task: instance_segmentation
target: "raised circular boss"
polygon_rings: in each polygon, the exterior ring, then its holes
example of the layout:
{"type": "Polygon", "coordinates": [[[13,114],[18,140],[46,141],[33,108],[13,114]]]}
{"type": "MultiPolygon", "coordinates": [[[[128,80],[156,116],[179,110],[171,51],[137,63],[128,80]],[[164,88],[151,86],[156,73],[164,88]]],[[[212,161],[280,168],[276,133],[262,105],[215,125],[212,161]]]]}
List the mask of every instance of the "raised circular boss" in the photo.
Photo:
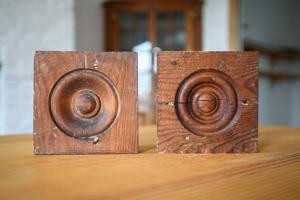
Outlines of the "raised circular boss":
{"type": "Polygon", "coordinates": [[[98,135],[103,134],[110,130],[116,122],[120,111],[120,102],[118,93],[112,81],[106,76],[104,74],[94,70],[86,69],[78,69],[70,72],[61,77],[55,84],[51,92],[49,100],[50,112],[54,122],[61,131],[67,135],[75,138],[79,138],[83,139],[88,138],[92,138],[98,135]]]}
{"type": "Polygon", "coordinates": [[[207,136],[219,135],[224,133],[236,123],[240,114],[240,106],[239,102],[240,100],[238,88],[233,80],[226,74],[220,71],[212,69],[207,69],[203,70],[200,70],[193,73],[183,80],[177,90],[175,107],[177,116],[184,127],[196,135],[207,136]]]}

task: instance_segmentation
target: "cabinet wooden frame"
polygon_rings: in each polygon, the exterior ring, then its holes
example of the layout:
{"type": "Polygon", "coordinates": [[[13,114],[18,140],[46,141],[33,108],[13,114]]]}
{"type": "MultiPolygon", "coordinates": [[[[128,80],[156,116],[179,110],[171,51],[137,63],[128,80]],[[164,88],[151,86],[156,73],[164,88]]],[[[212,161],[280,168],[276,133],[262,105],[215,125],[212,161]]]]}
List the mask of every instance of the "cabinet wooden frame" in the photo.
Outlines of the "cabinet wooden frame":
{"type": "Polygon", "coordinates": [[[107,2],[104,4],[105,14],[105,28],[106,32],[105,37],[105,47],[107,51],[116,51],[120,50],[120,29],[119,31],[120,20],[119,16],[121,12],[146,12],[149,19],[148,28],[149,39],[153,47],[157,46],[157,42],[156,15],[159,12],[165,12],[180,11],[184,12],[185,16],[185,27],[186,39],[185,50],[200,50],[202,45],[201,40],[202,36],[201,25],[202,6],[203,0],[186,0],[184,1],[170,0],[113,0],[107,2]]]}

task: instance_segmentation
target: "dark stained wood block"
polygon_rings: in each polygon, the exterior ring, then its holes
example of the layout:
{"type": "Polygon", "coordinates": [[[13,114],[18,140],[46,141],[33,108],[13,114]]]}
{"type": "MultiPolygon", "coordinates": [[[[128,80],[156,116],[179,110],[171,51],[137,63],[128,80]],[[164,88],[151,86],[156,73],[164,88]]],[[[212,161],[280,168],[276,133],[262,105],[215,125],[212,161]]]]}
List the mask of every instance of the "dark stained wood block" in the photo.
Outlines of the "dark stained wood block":
{"type": "Polygon", "coordinates": [[[249,153],[258,151],[258,58],[258,52],[205,52],[188,51],[184,52],[160,52],[158,56],[158,93],[157,97],[158,107],[157,129],[158,131],[158,148],[159,152],[187,153],[223,153],[228,152],[241,153],[245,152],[249,153]]]}
{"type": "Polygon", "coordinates": [[[85,52],[59,52],[51,51],[47,52],[39,51],[35,53],[34,70],[34,154],[77,154],[100,153],[138,153],[138,127],[137,104],[137,57],[135,53],[130,53],[126,52],[122,53],[115,52],[107,53],[85,52]]]}

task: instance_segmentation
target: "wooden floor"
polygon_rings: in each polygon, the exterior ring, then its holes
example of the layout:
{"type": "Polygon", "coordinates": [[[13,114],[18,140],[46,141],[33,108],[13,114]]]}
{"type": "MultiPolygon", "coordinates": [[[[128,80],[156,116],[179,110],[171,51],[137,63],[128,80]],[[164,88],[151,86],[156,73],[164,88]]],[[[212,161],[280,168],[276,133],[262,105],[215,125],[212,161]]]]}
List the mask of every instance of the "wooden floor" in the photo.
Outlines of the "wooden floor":
{"type": "Polygon", "coordinates": [[[254,154],[222,154],[214,155],[176,154],[157,154],[155,148],[155,127],[142,127],[140,131],[140,154],[132,155],[92,155],[58,156],[36,156],[32,154],[33,148],[31,135],[0,137],[0,199],[105,199],[217,199],[300,199],[300,128],[268,127],[261,128],[259,134],[259,147],[260,153],[254,154]]]}

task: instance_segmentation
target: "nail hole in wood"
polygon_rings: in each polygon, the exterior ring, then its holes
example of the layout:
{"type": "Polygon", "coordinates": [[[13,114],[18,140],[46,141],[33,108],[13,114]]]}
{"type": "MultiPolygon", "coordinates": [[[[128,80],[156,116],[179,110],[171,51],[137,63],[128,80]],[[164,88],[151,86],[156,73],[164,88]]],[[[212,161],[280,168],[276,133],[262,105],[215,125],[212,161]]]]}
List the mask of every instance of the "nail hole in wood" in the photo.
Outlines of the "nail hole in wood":
{"type": "Polygon", "coordinates": [[[247,100],[243,100],[242,103],[244,105],[249,105],[249,101],[247,100]]]}
{"type": "Polygon", "coordinates": [[[171,64],[173,65],[177,65],[177,61],[175,60],[171,60],[171,64]]]}

